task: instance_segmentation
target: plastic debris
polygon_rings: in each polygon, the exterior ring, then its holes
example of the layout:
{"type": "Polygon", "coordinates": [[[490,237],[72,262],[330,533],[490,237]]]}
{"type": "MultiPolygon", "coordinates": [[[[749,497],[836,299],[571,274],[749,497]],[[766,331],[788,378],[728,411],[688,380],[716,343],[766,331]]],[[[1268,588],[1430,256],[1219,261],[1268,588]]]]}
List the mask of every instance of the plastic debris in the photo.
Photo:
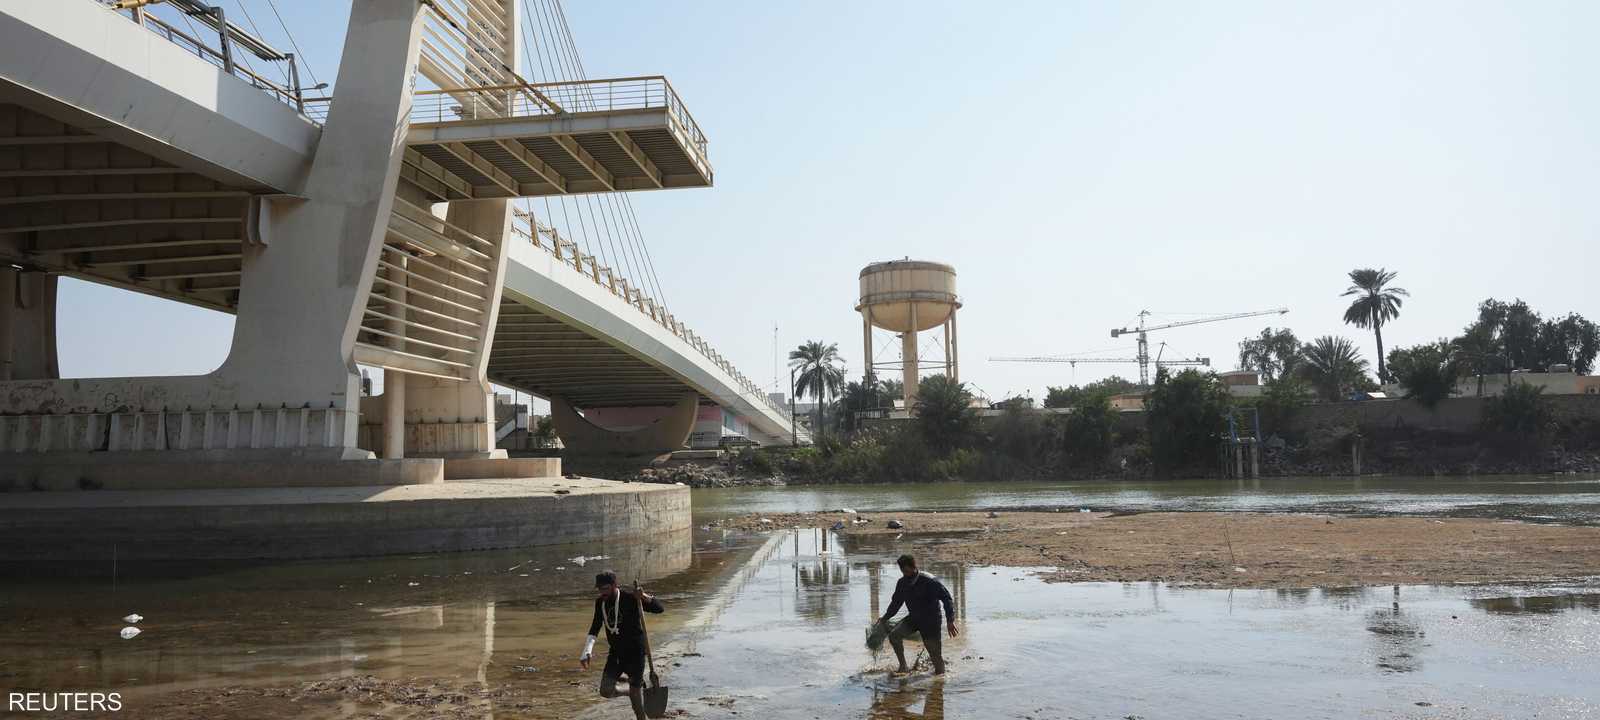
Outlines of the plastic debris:
{"type": "Polygon", "coordinates": [[[127,615],[123,619],[125,623],[132,624],[136,624],[140,622],[144,619],[141,615],[135,613],[127,615]]]}
{"type": "Polygon", "coordinates": [[[138,628],[130,625],[131,626],[124,627],[120,632],[120,637],[125,640],[129,640],[139,635],[142,631],[138,628]]]}
{"type": "Polygon", "coordinates": [[[608,556],[602,555],[589,556],[585,557],[580,555],[569,559],[569,563],[580,567],[584,566],[588,562],[609,559],[608,556]]]}
{"type": "Polygon", "coordinates": [[[760,518],[759,521],[760,524],[771,524],[775,521],[769,518],[760,518]]]}
{"type": "Polygon", "coordinates": [[[893,519],[888,521],[887,526],[890,529],[901,529],[905,527],[904,523],[897,519],[893,519]]]}
{"type": "Polygon", "coordinates": [[[839,531],[844,530],[846,526],[843,521],[836,521],[832,526],[832,531],[839,531]]]}
{"type": "Polygon", "coordinates": [[[989,511],[987,515],[988,518],[992,519],[1000,517],[996,511],[989,511]]]}
{"type": "Polygon", "coordinates": [[[412,581],[414,582],[408,582],[408,587],[417,587],[421,584],[417,582],[412,581]]]}
{"type": "Polygon", "coordinates": [[[841,508],[839,512],[846,514],[857,514],[856,510],[848,508],[841,508]]]}

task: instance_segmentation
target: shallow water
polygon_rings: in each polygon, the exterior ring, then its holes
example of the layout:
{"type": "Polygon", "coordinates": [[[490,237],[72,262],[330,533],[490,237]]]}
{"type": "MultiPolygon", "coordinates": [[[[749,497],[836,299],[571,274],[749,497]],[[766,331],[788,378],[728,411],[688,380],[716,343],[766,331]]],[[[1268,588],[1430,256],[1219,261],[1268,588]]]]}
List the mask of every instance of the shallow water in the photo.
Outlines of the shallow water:
{"type": "Polygon", "coordinates": [[[1116,510],[1302,512],[1506,518],[1536,522],[1600,525],[1600,476],[1505,476],[1469,477],[1379,477],[1275,478],[1252,480],[1176,480],[1170,481],[953,483],[757,487],[694,490],[695,512],[709,518],[751,512],[798,512],[845,507],[864,511],[1053,508],[1116,510]]]}
{"type": "MultiPolygon", "coordinates": [[[[1600,717],[1600,684],[1594,683],[1600,646],[1600,584],[1224,591],[1176,588],[1158,584],[1044,584],[1024,569],[933,565],[955,594],[964,635],[946,642],[949,676],[891,676],[892,654],[873,657],[862,647],[862,627],[889,602],[896,554],[941,542],[941,538],[845,540],[814,530],[749,535],[695,530],[636,543],[589,544],[542,549],[294,563],[167,567],[120,564],[113,582],[110,563],[50,574],[28,568],[0,568],[0,689],[121,690],[133,715],[148,703],[187,692],[244,685],[279,686],[351,675],[505,685],[577,698],[569,709],[529,711],[490,700],[482,709],[496,717],[628,717],[624,701],[600,701],[589,694],[598,672],[579,673],[572,661],[587,625],[592,574],[600,564],[645,581],[670,608],[650,625],[675,706],[702,718],[759,718],[1362,717],[1600,717]],[[146,615],[141,636],[124,642],[116,635],[129,611],[146,615]]],[[[918,488],[850,488],[853,506],[873,493],[889,508],[918,488]]],[[[1002,488],[1003,505],[1023,504],[1051,488],[1002,488]]],[[[990,486],[933,487],[949,504],[990,486]]],[[[819,490],[795,487],[766,497],[801,503],[819,490]]],[[[725,512],[695,491],[701,518],[725,512]]]]}
{"type": "MultiPolygon", "coordinates": [[[[862,646],[862,628],[886,603],[894,579],[893,556],[918,545],[823,545],[820,531],[786,531],[767,537],[702,533],[693,541],[666,540],[645,559],[611,547],[606,560],[649,577],[672,610],[653,626],[676,704],[698,718],[912,717],[1380,717],[1499,716],[1588,717],[1600,712],[1600,688],[1592,682],[1600,638],[1600,586],[1400,587],[1274,591],[1192,590],[1153,584],[1043,584],[1025,570],[933,565],[955,594],[964,634],[945,643],[952,670],[946,678],[890,676],[891,654],[872,657],[862,646]]],[[[235,570],[201,578],[124,582],[113,595],[72,592],[80,581],[38,584],[32,593],[4,595],[8,624],[0,636],[0,683],[10,688],[118,688],[138,699],[187,689],[243,684],[277,685],[350,674],[567,685],[567,675],[525,670],[528,654],[553,646],[564,658],[575,650],[587,620],[589,568],[571,565],[572,548],[528,557],[525,552],[283,565],[235,570]],[[147,614],[145,635],[128,642],[115,637],[125,607],[147,614]]],[[[595,702],[584,717],[625,717],[622,701],[595,702]]]]}
{"type": "MultiPolygon", "coordinates": [[[[1069,717],[1437,717],[1441,716],[1590,717],[1600,712],[1595,656],[1600,650],[1600,586],[1396,587],[1274,591],[1195,590],[1148,583],[1043,584],[1024,569],[934,566],[956,597],[963,635],[944,644],[951,671],[939,680],[924,671],[893,677],[891,652],[874,658],[862,647],[863,628],[887,601],[896,573],[891,558],[908,546],[821,548],[821,531],[780,532],[751,575],[707,628],[687,628],[673,642],[701,656],[685,658],[668,683],[697,717],[1046,718],[1069,717]]],[[[622,708],[614,704],[585,716],[598,718],[622,708]]]]}

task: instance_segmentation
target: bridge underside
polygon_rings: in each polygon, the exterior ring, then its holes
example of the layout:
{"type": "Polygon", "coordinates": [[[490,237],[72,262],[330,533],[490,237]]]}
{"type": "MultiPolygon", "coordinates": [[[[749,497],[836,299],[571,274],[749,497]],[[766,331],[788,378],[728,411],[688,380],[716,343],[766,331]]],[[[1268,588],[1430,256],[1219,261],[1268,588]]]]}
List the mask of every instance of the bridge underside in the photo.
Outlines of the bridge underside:
{"type": "Polygon", "coordinates": [[[713,175],[703,149],[665,108],[574,113],[543,117],[525,117],[414,124],[408,134],[407,168],[439,201],[698,187],[710,187],[713,175]]]}
{"type": "Polygon", "coordinates": [[[695,392],[681,380],[606,341],[521,303],[508,299],[501,302],[498,325],[488,365],[489,381],[546,398],[562,398],[577,408],[674,405],[687,393],[695,392]]]}
{"type": "Polygon", "coordinates": [[[246,216],[250,195],[262,189],[227,185],[18,104],[0,104],[0,259],[22,267],[72,276],[229,312],[237,305],[246,216]]]}

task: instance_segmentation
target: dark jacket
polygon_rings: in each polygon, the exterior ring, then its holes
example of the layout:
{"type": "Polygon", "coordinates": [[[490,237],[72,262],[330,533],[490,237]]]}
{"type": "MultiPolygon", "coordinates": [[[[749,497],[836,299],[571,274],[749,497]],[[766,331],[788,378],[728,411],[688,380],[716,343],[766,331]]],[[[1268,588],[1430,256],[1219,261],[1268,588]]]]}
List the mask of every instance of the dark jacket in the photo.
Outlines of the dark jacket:
{"type": "MultiPolygon", "coordinates": [[[[613,648],[622,647],[641,647],[640,640],[643,634],[643,625],[638,611],[639,605],[630,590],[620,590],[620,597],[614,601],[610,598],[596,598],[594,614],[588,635],[598,635],[601,629],[605,627],[607,641],[613,648]],[[610,629],[610,625],[617,626],[617,631],[614,635],[610,629]]],[[[658,599],[653,597],[643,604],[645,611],[652,613],[663,613],[664,608],[658,599]]]]}
{"type": "Polygon", "coordinates": [[[907,610],[908,618],[922,633],[938,633],[940,629],[940,607],[942,603],[945,619],[952,623],[955,619],[952,595],[939,580],[924,571],[910,577],[900,577],[884,619],[892,619],[904,604],[907,610]]]}

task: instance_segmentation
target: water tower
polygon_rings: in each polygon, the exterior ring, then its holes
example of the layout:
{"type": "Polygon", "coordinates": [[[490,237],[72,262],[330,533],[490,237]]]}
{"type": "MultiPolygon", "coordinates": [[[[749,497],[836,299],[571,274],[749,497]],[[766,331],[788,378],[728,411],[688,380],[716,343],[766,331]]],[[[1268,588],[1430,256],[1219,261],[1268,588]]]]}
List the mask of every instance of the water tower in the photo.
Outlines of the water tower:
{"type": "Polygon", "coordinates": [[[870,264],[859,273],[860,300],[856,308],[863,316],[863,335],[866,373],[875,377],[880,369],[892,369],[898,366],[901,370],[906,408],[913,407],[919,378],[918,333],[943,326],[943,373],[959,381],[957,354],[956,311],[961,305],[956,293],[956,274],[953,267],[939,263],[905,259],[870,264]],[[901,362],[874,363],[873,327],[900,334],[901,342],[901,362]]]}

